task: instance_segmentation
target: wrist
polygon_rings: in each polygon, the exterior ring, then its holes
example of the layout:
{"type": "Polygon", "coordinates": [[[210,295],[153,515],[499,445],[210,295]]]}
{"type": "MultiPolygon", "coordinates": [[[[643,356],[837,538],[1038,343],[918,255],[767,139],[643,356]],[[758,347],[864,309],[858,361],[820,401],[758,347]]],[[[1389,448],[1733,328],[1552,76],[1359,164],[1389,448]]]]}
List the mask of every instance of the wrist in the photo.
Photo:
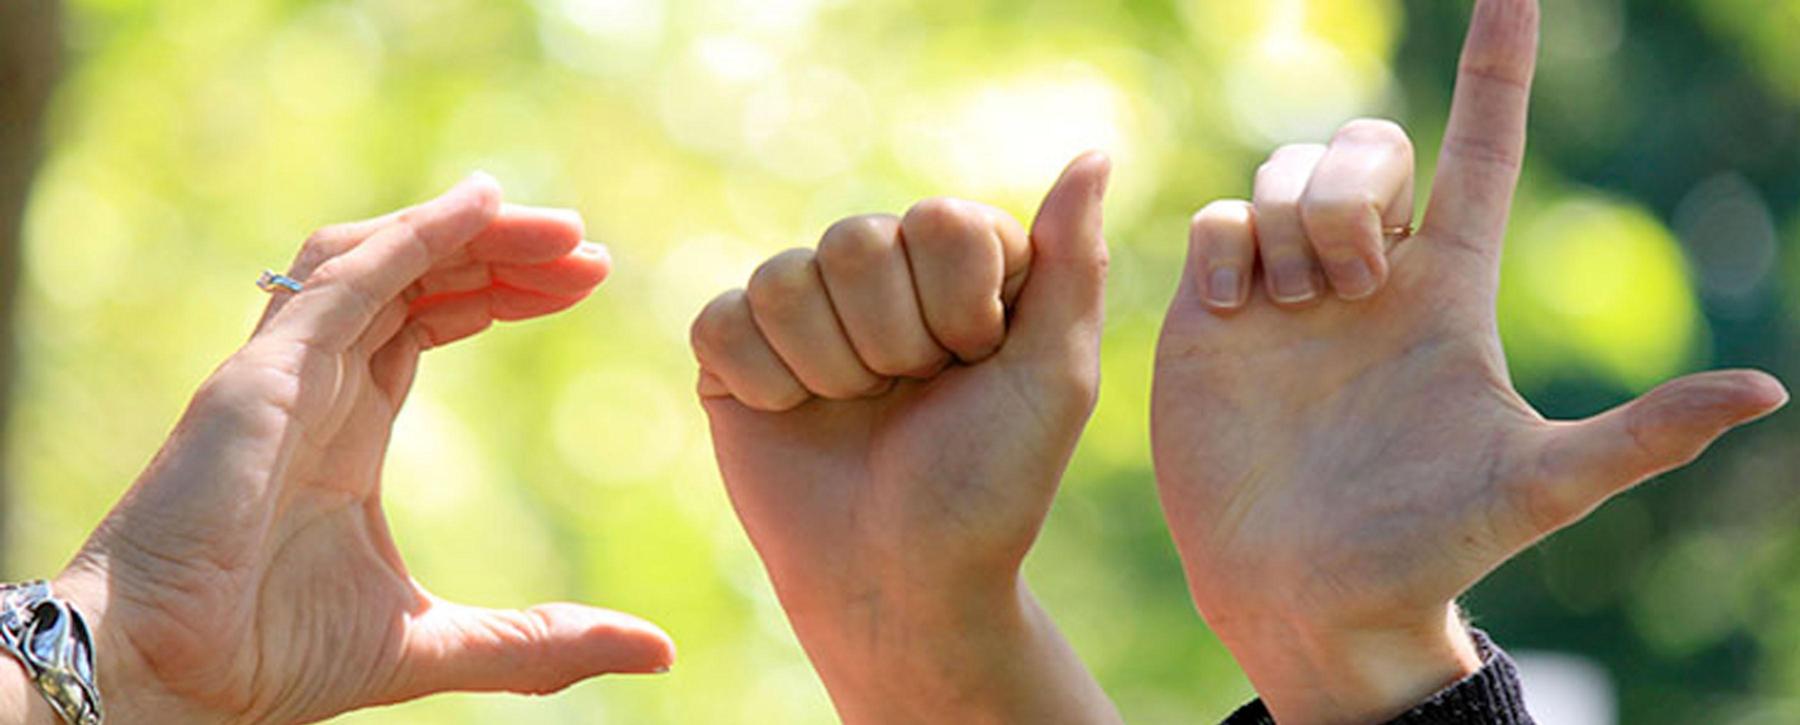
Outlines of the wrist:
{"type": "Polygon", "coordinates": [[[55,593],[83,615],[92,637],[94,650],[95,679],[107,722],[147,722],[157,720],[156,711],[144,706],[148,694],[154,691],[154,684],[128,633],[123,630],[116,618],[106,573],[90,563],[78,561],[51,582],[55,593]]]}
{"type": "Polygon", "coordinates": [[[869,601],[830,617],[790,613],[795,629],[844,722],[852,724],[902,722],[1011,723],[1117,723],[1117,712],[1016,575],[1002,588],[953,595],[921,589],[923,596],[904,600],[869,601]]]}
{"type": "Polygon", "coordinates": [[[0,656],[0,691],[0,721],[25,725],[61,725],[57,715],[27,676],[22,664],[10,656],[0,656]]]}
{"type": "Polygon", "coordinates": [[[1003,650],[1002,642],[1029,628],[1022,598],[1029,598],[1015,578],[1001,586],[965,590],[926,586],[907,592],[870,591],[847,597],[816,598],[800,603],[800,597],[786,596],[782,599],[797,635],[830,687],[833,680],[883,681],[896,685],[924,688],[959,678],[948,667],[974,666],[963,655],[970,650],[979,655],[1003,650]]]}
{"type": "Polygon", "coordinates": [[[1279,617],[1216,623],[1213,628],[1238,659],[1276,721],[1284,723],[1351,723],[1384,722],[1422,703],[1444,689],[1479,671],[1484,663],[1474,640],[1454,606],[1446,603],[1438,612],[1420,617],[1417,624],[1387,624],[1363,627],[1321,626],[1307,618],[1279,617]]]}

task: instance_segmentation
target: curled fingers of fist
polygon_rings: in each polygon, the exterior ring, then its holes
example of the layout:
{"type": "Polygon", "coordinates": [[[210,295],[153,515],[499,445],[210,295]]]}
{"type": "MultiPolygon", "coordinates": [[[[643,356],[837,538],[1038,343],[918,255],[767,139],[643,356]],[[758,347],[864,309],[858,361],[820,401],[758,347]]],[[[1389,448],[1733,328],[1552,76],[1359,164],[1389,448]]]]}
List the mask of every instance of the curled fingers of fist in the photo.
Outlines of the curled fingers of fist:
{"type": "Polygon", "coordinates": [[[919,202],[902,218],[900,234],[926,324],[935,340],[965,363],[981,362],[998,351],[1005,339],[1008,308],[1022,288],[1031,259],[1031,245],[1024,227],[1009,215],[991,206],[956,199],[938,198],[919,202]]]}
{"type": "Polygon", "coordinates": [[[881,376],[924,378],[937,374],[951,359],[951,354],[940,345],[927,328],[907,256],[900,239],[901,219],[891,215],[873,215],[848,218],[835,224],[823,235],[816,257],[823,282],[850,343],[869,371],[881,376]]]}
{"type": "Polygon", "coordinates": [[[1006,338],[1008,308],[1021,289],[1030,260],[1029,239],[1017,221],[992,207],[957,200],[935,199],[917,205],[903,217],[876,215],[847,218],[829,228],[816,250],[794,249],[770,259],[755,272],[745,290],[721,295],[699,316],[691,336],[702,370],[702,397],[734,397],[751,408],[768,411],[788,410],[813,397],[844,400],[883,394],[897,377],[929,378],[956,359],[973,363],[994,355],[1006,338]]]}
{"type": "Polygon", "coordinates": [[[746,292],[740,289],[728,292],[713,300],[699,315],[690,331],[691,343],[701,368],[700,396],[710,399],[730,397],[753,409],[769,412],[785,411],[801,405],[812,395],[788,368],[757,327],[746,292]]]}
{"type": "Polygon", "coordinates": [[[746,294],[755,326],[792,373],[813,395],[833,399],[854,399],[884,388],[887,382],[864,364],[849,340],[826,289],[813,249],[796,249],[782,253],[764,263],[751,278],[746,294]]]}

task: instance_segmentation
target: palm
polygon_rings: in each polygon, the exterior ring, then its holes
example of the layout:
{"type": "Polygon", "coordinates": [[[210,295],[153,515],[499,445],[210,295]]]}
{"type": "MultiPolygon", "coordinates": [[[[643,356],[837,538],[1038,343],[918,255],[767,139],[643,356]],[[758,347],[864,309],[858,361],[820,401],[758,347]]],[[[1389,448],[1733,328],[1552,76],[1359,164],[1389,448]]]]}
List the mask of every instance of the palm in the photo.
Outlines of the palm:
{"type": "Polygon", "coordinates": [[[1185,472],[1167,500],[1173,519],[1206,524],[1176,528],[1196,540],[1184,542],[1199,591],[1207,581],[1240,581],[1258,571],[1285,573],[1269,580],[1305,582],[1302,591],[1264,591],[1270,602],[1299,598],[1310,611],[1337,612],[1348,621],[1397,614],[1396,607],[1426,607],[1455,596],[1507,553],[1498,540],[1465,547],[1419,547],[1417,540],[1455,540],[1465,527],[1489,525],[1522,530],[1497,478],[1521,465],[1509,445],[1545,425],[1510,387],[1492,319],[1492,289],[1462,280],[1490,278],[1485,264],[1421,235],[1393,254],[1394,278],[1382,295],[1361,305],[1328,304],[1300,312],[1282,310],[1261,298],[1233,316],[1218,316],[1190,300],[1176,302],[1157,363],[1158,435],[1194,444],[1160,449],[1159,469],[1185,472]],[[1396,601],[1389,592],[1364,586],[1370,582],[1391,582],[1397,575],[1426,578],[1399,588],[1422,595],[1415,601],[1396,601]],[[1361,524],[1374,519],[1390,523],[1377,528],[1361,524]]]}

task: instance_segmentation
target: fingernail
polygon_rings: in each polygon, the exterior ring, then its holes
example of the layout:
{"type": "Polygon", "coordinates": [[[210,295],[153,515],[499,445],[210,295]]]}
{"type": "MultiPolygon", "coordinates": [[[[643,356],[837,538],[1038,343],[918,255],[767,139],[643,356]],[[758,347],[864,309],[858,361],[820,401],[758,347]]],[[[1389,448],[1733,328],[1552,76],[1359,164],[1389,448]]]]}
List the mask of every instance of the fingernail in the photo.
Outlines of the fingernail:
{"type": "Polygon", "coordinates": [[[1207,294],[1207,303],[1220,308],[1233,308],[1238,306],[1242,297],[1241,293],[1242,279],[1241,273],[1235,267],[1223,266],[1214,270],[1209,279],[1207,294]]]}
{"type": "Polygon", "coordinates": [[[1373,271],[1366,261],[1358,256],[1327,263],[1327,271],[1340,297],[1345,300],[1360,300],[1373,294],[1377,288],[1377,282],[1373,271]]]}
{"type": "Polygon", "coordinates": [[[1275,301],[1283,303],[1298,303],[1314,299],[1318,294],[1309,265],[1303,259],[1276,266],[1271,272],[1273,284],[1272,296],[1275,301]]]}

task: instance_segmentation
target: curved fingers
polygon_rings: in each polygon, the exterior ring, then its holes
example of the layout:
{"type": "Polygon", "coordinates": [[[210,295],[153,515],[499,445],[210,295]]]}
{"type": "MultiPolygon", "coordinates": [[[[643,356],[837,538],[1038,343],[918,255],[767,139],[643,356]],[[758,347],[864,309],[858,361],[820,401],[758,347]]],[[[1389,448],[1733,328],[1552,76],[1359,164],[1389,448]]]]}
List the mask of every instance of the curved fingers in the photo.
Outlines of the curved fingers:
{"type": "Polygon", "coordinates": [[[731,396],[752,409],[768,412],[781,412],[797,407],[809,398],[810,394],[783,362],[758,330],[744,290],[732,290],[713,300],[696,319],[690,331],[691,343],[703,374],[702,395],[713,398],[731,396]]]}
{"type": "Polygon", "coordinates": [[[285,336],[330,350],[342,350],[356,342],[386,303],[399,296],[438,262],[456,252],[492,221],[500,208],[500,188],[492,178],[478,173],[438,198],[407,211],[353,247],[320,263],[305,280],[306,288],[275,310],[263,332],[285,336]]]}
{"type": "Polygon", "coordinates": [[[900,241],[900,218],[890,215],[872,215],[847,218],[833,225],[823,236],[815,258],[827,292],[845,332],[860,359],[874,373],[888,377],[929,377],[944,368],[951,354],[939,346],[926,327],[906,255],[900,241]]]}
{"type": "Polygon", "coordinates": [[[886,387],[887,381],[868,369],[857,355],[839,321],[818,269],[812,250],[796,249],[777,255],[758,269],[751,279],[746,294],[754,322],[763,337],[806,388],[818,396],[833,399],[854,399],[886,387]]]}
{"type": "Polygon", "coordinates": [[[1240,308],[1248,302],[1254,276],[1257,243],[1253,205],[1247,201],[1224,200],[1210,203],[1194,216],[1190,230],[1190,276],[1204,303],[1215,310],[1225,311],[1240,308]]]}
{"type": "Polygon", "coordinates": [[[1298,306],[1313,302],[1318,298],[1322,279],[1315,253],[1308,239],[1300,210],[1300,203],[1310,178],[1327,151],[1325,146],[1314,144],[1297,144],[1279,148],[1257,172],[1254,193],[1254,205],[1259,252],[1269,296],[1276,303],[1288,306],[1298,306]]]}
{"type": "Polygon", "coordinates": [[[1375,293],[1386,281],[1388,270],[1384,229],[1410,224],[1413,212],[1414,156],[1411,142],[1404,130],[1393,122],[1363,119],[1349,123],[1338,132],[1311,175],[1300,202],[1300,216],[1309,241],[1339,297],[1348,300],[1363,299],[1375,293]]]}
{"type": "Polygon", "coordinates": [[[1018,221],[1002,211],[983,204],[938,197],[918,203],[901,220],[901,237],[927,327],[939,345],[969,364],[984,360],[998,350],[1005,339],[1008,308],[1022,287],[1031,262],[1032,251],[1028,235],[1018,221]]]}

